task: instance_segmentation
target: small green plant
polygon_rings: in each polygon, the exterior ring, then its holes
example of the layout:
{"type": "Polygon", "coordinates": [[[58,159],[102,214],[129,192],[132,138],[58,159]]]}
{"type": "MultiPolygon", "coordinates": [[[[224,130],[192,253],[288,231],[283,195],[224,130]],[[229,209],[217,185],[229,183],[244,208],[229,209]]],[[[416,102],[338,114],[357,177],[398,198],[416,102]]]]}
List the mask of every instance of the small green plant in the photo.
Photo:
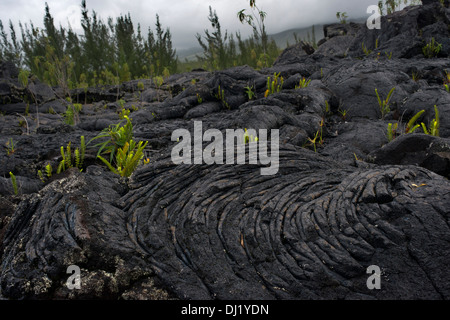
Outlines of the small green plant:
{"type": "Polygon", "coordinates": [[[284,79],[281,75],[280,77],[280,73],[274,73],[273,77],[268,77],[267,82],[267,91],[266,89],[265,96],[266,98],[272,94],[276,93],[281,91],[284,83],[284,79]]]}
{"type": "Polygon", "coordinates": [[[372,52],[372,50],[370,50],[365,46],[364,41],[361,46],[363,51],[366,56],[370,55],[372,52]]]}
{"type": "Polygon", "coordinates": [[[330,106],[328,101],[326,99],[325,104],[325,115],[327,115],[327,116],[332,114],[330,106]]]}
{"type": "Polygon", "coordinates": [[[393,54],[392,52],[387,53],[389,52],[385,52],[385,54],[389,61],[390,59],[391,61],[393,54]]]}
{"type": "Polygon", "coordinates": [[[443,82],[445,90],[448,92],[450,92],[450,73],[446,71],[445,70],[446,75],[443,82]]]}
{"type": "Polygon", "coordinates": [[[45,182],[45,179],[43,174],[41,170],[38,170],[38,176],[42,182],[45,182]]]}
{"type": "Polygon", "coordinates": [[[254,99],[256,95],[253,89],[254,89],[254,87],[247,86],[244,88],[248,98],[248,100],[252,100],[254,99]]]}
{"type": "Polygon", "coordinates": [[[325,126],[325,122],[324,119],[322,119],[319,125],[320,126],[313,139],[309,138],[308,139],[310,143],[313,147],[315,152],[317,152],[317,144],[323,145],[324,144],[323,135],[323,127],[325,126]]]}
{"type": "Polygon", "coordinates": [[[258,142],[259,140],[257,136],[249,135],[247,128],[245,128],[244,139],[244,144],[252,143],[254,142],[258,142]]]}
{"type": "Polygon", "coordinates": [[[80,104],[72,104],[69,100],[69,104],[65,113],[63,114],[65,123],[72,126],[79,122],[79,113],[80,113],[82,109],[82,105],[80,104]]]}
{"type": "MultiPolygon", "coordinates": [[[[52,167],[50,163],[45,166],[45,171],[47,178],[51,178],[52,174],[52,167]]],[[[38,175],[41,181],[44,182],[45,182],[45,179],[43,174],[41,170],[38,170],[38,175]]]]}
{"type": "Polygon", "coordinates": [[[347,120],[348,113],[348,110],[344,109],[343,110],[340,106],[338,110],[338,111],[341,116],[344,122],[345,121],[347,120]]]}
{"type": "MultiPolygon", "coordinates": [[[[30,73],[28,70],[22,69],[19,72],[18,78],[19,82],[22,86],[24,89],[28,89],[29,80],[28,82],[28,80],[30,73]]],[[[40,123],[39,120],[39,116],[37,100],[33,92],[29,90],[28,90],[31,94],[35,102],[36,108],[36,112],[37,126],[38,128],[40,123]]],[[[27,113],[28,113],[29,108],[29,104],[27,104],[26,114],[27,113]]]]}
{"type": "Polygon", "coordinates": [[[380,109],[381,113],[381,117],[383,120],[385,116],[391,111],[390,106],[390,101],[392,97],[395,88],[396,87],[392,88],[388,94],[386,99],[381,99],[377,89],[375,89],[375,93],[376,93],[380,109]]]}
{"type": "Polygon", "coordinates": [[[421,110],[414,116],[413,116],[407,124],[405,130],[405,132],[406,134],[410,133],[414,133],[420,126],[420,124],[416,124],[416,121],[421,117],[424,112],[425,114],[425,110],[421,110]]]}
{"type": "Polygon", "coordinates": [[[18,188],[17,181],[15,175],[11,172],[9,172],[11,181],[12,182],[13,190],[15,195],[18,195],[18,188]]]}
{"type": "Polygon", "coordinates": [[[434,37],[433,37],[430,42],[425,45],[422,49],[423,53],[426,58],[433,58],[437,56],[440,52],[442,49],[442,44],[439,43],[435,41],[434,37]]]}
{"type": "Polygon", "coordinates": [[[225,93],[224,88],[223,90],[219,84],[217,91],[218,91],[217,94],[215,94],[216,99],[222,102],[223,106],[230,110],[230,107],[225,98],[225,93]]]}
{"type": "MultiPolygon", "coordinates": [[[[62,159],[58,165],[57,174],[58,174],[75,166],[77,168],[81,171],[83,170],[83,164],[85,156],[85,152],[86,148],[84,136],[81,136],[81,144],[80,148],[76,148],[72,156],[71,143],[70,141],[65,150],[62,145],[60,149],[62,159]]],[[[49,172],[46,166],[47,173],[49,172]]]]}
{"type": "Polygon", "coordinates": [[[140,81],[139,81],[137,85],[137,87],[139,91],[143,91],[145,88],[144,83],[140,81]]]}
{"type": "Polygon", "coordinates": [[[417,82],[420,78],[419,73],[420,72],[417,72],[413,71],[412,73],[412,77],[413,81],[417,82]]]}
{"type": "Polygon", "coordinates": [[[434,106],[435,112],[435,118],[432,120],[429,128],[428,129],[424,123],[421,123],[421,125],[425,134],[434,136],[439,137],[440,134],[439,129],[440,131],[440,126],[439,111],[436,105],[434,106]]]}
{"type": "Polygon", "coordinates": [[[52,167],[50,163],[46,165],[45,168],[46,174],[49,179],[52,175],[52,167]]]}
{"type": "Polygon", "coordinates": [[[106,140],[94,146],[95,147],[100,147],[98,151],[97,156],[103,154],[110,154],[110,163],[112,162],[114,157],[116,153],[119,148],[123,148],[127,142],[129,143],[133,136],[133,126],[131,120],[128,116],[124,116],[126,123],[125,125],[121,126],[123,121],[115,125],[111,125],[103,130],[100,134],[93,138],[89,141],[88,145],[94,140],[106,138],[106,140]]]}
{"type": "Polygon", "coordinates": [[[143,143],[141,140],[138,144],[131,139],[128,143],[128,140],[123,147],[118,149],[116,155],[115,166],[99,155],[98,154],[98,158],[113,172],[123,177],[129,177],[135,170],[140,163],[144,156],[143,150],[147,146],[148,142],[143,143]]]}
{"type": "Polygon", "coordinates": [[[299,84],[299,85],[295,87],[295,89],[299,89],[308,87],[311,81],[310,79],[308,80],[304,78],[306,77],[302,77],[302,79],[300,79],[299,84]]]}
{"type": "Polygon", "coordinates": [[[346,24],[347,22],[347,20],[348,16],[346,12],[338,12],[336,13],[336,17],[340,22],[342,24],[346,24]]]}
{"type": "Polygon", "coordinates": [[[397,137],[398,123],[392,124],[393,123],[389,123],[388,126],[388,134],[387,132],[388,141],[390,142],[392,141],[397,137]]]}
{"type": "Polygon", "coordinates": [[[201,96],[199,96],[201,95],[197,93],[196,95],[197,97],[197,101],[199,105],[203,103],[203,100],[201,96]]]}
{"type": "Polygon", "coordinates": [[[17,151],[16,145],[11,137],[10,139],[7,143],[6,141],[6,152],[8,156],[12,155],[13,154],[17,151]]]}
{"type": "Polygon", "coordinates": [[[155,85],[157,89],[157,95],[158,103],[160,100],[159,91],[164,82],[164,78],[161,76],[157,76],[153,78],[153,82],[155,85]]]}
{"type": "Polygon", "coordinates": [[[129,109],[122,108],[121,112],[119,114],[119,118],[123,120],[125,119],[125,116],[129,116],[131,112],[129,109]]]}

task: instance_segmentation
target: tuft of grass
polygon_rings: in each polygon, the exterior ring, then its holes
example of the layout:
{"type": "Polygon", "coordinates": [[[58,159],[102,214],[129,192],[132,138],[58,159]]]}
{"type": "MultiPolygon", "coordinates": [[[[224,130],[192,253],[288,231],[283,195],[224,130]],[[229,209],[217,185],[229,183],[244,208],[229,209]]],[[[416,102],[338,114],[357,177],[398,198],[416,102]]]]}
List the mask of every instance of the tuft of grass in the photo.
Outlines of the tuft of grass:
{"type": "Polygon", "coordinates": [[[377,89],[375,89],[375,92],[377,96],[378,102],[380,109],[381,113],[381,117],[383,120],[385,116],[391,111],[390,106],[390,101],[392,97],[395,87],[391,89],[386,98],[387,99],[382,99],[379,94],[377,89]]]}

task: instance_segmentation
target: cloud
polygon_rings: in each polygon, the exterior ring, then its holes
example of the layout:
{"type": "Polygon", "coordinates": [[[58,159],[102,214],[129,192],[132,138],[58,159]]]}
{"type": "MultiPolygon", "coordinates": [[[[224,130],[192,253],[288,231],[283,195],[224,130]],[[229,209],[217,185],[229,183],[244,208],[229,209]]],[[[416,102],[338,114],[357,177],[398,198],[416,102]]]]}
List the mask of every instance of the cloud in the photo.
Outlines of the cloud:
{"type": "MultiPolygon", "coordinates": [[[[192,47],[197,45],[195,34],[211,28],[208,18],[209,6],[217,11],[223,31],[235,32],[239,29],[243,35],[251,34],[251,28],[247,25],[242,25],[237,18],[237,12],[243,9],[249,10],[249,0],[173,0],[169,2],[165,0],[137,1],[125,0],[87,0],[87,6],[90,11],[94,10],[106,22],[108,17],[116,17],[130,13],[131,17],[135,24],[140,23],[144,35],[149,27],[154,28],[156,14],[159,14],[161,22],[165,28],[170,27],[175,47],[192,47]]],[[[257,0],[256,4],[263,10],[267,12],[266,26],[269,33],[277,33],[288,29],[311,26],[313,24],[336,22],[336,12],[347,12],[350,18],[359,18],[367,16],[366,10],[369,5],[377,4],[379,0],[285,0],[281,1],[265,0],[257,0]]],[[[80,19],[81,15],[81,0],[0,0],[0,18],[7,27],[9,18],[16,26],[20,22],[27,23],[31,20],[35,26],[42,26],[46,1],[57,24],[66,27],[69,23],[74,30],[81,31],[80,19]]]]}

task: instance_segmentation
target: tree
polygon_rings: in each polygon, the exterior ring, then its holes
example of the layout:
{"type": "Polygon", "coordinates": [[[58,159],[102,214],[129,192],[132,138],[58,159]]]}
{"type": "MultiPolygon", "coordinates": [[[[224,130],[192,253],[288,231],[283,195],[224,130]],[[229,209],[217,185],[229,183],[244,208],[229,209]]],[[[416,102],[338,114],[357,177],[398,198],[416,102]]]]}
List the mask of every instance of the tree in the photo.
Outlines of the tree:
{"type": "Polygon", "coordinates": [[[211,9],[211,5],[209,8],[209,16],[208,18],[213,28],[212,34],[207,30],[204,31],[205,35],[204,38],[206,43],[202,40],[202,36],[197,33],[196,37],[198,42],[204,51],[204,57],[197,57],[201,60],[205,61],[209,69],[213,70],[224,69],[233,65],[233,61],[236,55],[235,44],[232,36],[228,37],[228,32],[226,31],[224,36],[222,36],[221,26],[216,11],[211,9]]]}
{"type": "Polygon", "coordinates": [[[268,59],[267,55],[268,43],[268,37],[265,26],[264,22],[267,15],[267,13],[259,9],[256,4],[256,0],[250,0],[250,4],[251,14],[245,14],[246,8],[238,12],[238,17],[241,23],[246,23],[253,28],[253,34],[255,39],[260,42],[263,52],[264,66],[268,68],[268,59]]]}

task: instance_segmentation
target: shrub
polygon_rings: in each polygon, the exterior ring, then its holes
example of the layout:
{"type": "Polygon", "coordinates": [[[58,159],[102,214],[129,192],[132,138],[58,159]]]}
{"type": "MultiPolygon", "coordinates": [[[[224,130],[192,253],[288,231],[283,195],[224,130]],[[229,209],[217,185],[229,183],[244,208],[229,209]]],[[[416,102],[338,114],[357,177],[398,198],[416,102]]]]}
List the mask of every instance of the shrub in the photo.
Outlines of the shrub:
{"type": "Polygon", "coordinates": [[[116,152],[119,148],[124,148],[125,144],[131,140],[133,135],[133,126],[130,119],[127,115],[123,115],[126,121],[125,125],[121,126],[121,122],[115,125],[112,125],[105,129],[98,135],[89,141],[88,145],[93,141],[98,139],[107,138],[105,141],[94,146],[95,147],[100,147],[98,151],[97,156],[103,154],[110,154],[110,158],[109,162],[111,163],[114,157],[116,152]]]}
{"type": "Polygon", "coordinates": [[[109,169],[113,172],[123,177],[129,177],[134,171],[140,163],[144,155],[143,151],[146,146],[148,142],[143,143],[141,140],[138,144],[131,139],[128,143],[128,140],[123,147],[118,149],[117,152],[115,162],[115,168],[112,163],[108,161],[99,155],[98,157],[102,162],[106,164],[109,169]]]}
{"type": "Polygon", "coordinates": [[[433,37],[430,42],[425,45],[422,49],[423,53],[426,58],[432,58],[437,56],[440,52],[442,48],[442,44],[439,43],[435,41],[434,37],[433,37]]]}

